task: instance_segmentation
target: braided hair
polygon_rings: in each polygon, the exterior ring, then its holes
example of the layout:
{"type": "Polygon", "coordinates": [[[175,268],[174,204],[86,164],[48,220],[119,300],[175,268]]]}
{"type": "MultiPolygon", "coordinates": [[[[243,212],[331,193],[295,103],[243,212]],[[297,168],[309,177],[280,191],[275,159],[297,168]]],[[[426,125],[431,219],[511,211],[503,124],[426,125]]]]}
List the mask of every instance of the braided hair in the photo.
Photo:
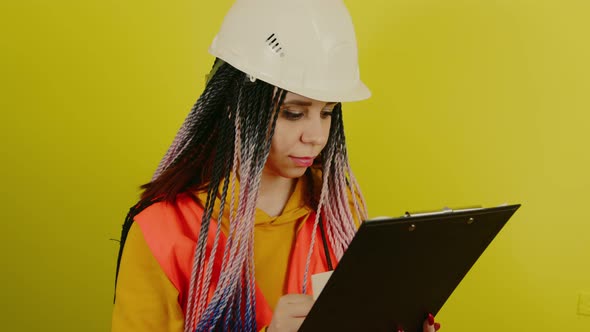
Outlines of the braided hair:
{"type": "MultiPolygon", "coordinates": [[[[254,218],[262,170],[268,157],[277,119],[287,91],[251,77],[217,58],[204,91],[193,107],[161,162],[150,183],[144,185],[140,202],[131,209],[124,223],[117,266],[118,271],[124,244],[134,216],[153,203],[159,201],[175,202],[177,195],[188,192],[206,192],[207,196],[195,250],[186,307],[185,332],[217,330],[256,330],[254,255],[254,218]],[[208,230],[212,219],[220,220],[227,204],[230,210],[229,227],[225,248],[218,248],[221,226],[217,228],[211,253],[206,252],[208,230]],[[220,274],[211,299],[207,301],[211,285],[213,260],[218,250],[223,250],[223,260],[220,274]],[[220,203],[219,216],[212,216],[216,198],[220,203]],[[236,193],[236,184],[238,175],[240,184],[236,193]]],[[[302,292],[306,292],[311,255],[317,227],[322,221],[329,242],[337,260],[341,257],[355,233],[355,220],[366,220],[367,210],[359,186],[351,170],[346,149],[341,104],[337,103],[333,111],[328,142],[318,158],[322,172],[322,181],[318,184],[311,183],[307,203],[317,211],[312,240],[308,253],[302,292]]],[[[309,168],[305,174],[312,179],[309,168]]]]}

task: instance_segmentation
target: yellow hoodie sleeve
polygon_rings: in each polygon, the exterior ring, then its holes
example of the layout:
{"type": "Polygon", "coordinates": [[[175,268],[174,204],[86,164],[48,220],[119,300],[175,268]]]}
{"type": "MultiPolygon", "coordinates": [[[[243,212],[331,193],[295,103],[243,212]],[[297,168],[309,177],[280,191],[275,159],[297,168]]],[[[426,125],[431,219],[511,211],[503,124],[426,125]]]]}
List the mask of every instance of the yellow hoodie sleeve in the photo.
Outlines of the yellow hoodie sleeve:
{"type": "Polygon", "coordinates": [[[178,302],[178,291],[167,277],[151,252],[138,225],[132,224],[124,248],[118,278],[116,290],[116,300],[114,306],[112,318],[112,332],[182,332],[184,321],[182,311],[178,302]]]}

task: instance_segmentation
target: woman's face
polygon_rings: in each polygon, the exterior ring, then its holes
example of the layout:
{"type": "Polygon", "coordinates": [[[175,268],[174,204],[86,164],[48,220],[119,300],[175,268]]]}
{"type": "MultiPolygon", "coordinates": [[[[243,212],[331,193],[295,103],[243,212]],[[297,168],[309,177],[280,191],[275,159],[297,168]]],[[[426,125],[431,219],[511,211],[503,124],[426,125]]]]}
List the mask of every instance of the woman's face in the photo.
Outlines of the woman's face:
{"type": "Polygon", "coordinates": [[[308,167],[312,165],[314,160],[320,153],[327,143],[331,122],[331,113],[336,103],[328,103],[308,98],[294,93],[288,92],[279,113],[268,159],[263,172],[267,175],[289,178],[297,178],[303,175],[308,167]]]}

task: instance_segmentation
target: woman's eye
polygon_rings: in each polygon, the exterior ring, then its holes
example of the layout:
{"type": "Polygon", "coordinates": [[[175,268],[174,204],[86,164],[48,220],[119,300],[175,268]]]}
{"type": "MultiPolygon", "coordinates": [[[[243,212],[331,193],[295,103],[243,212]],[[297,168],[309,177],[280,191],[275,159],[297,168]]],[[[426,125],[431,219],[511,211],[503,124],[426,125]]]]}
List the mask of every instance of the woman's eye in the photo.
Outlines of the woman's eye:
{"type": "Polygon", "coordinates": [[[299,119],[303,117],[303,113],[291,111],[287,109],[286,109],[282,111],[284,117],[289,120],[295,120],[299,119]]]}
{"type": "Polygon", "coordinates": [[[332,116],[332,111],[323,111],[321,114],[322,118],[327,118],[332,116]]]}

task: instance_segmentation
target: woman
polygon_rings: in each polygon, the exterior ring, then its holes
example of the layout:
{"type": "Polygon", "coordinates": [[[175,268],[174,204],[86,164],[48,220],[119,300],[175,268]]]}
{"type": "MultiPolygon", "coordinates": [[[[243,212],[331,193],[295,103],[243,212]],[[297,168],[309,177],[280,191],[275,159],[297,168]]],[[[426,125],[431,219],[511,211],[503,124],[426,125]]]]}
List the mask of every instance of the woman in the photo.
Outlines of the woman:
{"type": "MultiPolygon", "coordinates": [[[[188,116],[150,183],[146,184],[140,201],[130,212],[123,228],[112,331],[194,331],[217,330],[240,331],[296,331],[313,304],[309,282],[311,275],[330,270],[342,255],[361,221],[367,217],[365,204],[348,162],[343,128],[341,102],[367,99],[371,94],[359,78],[355,35],[349,14],[340,0],[238,0],[228,14],[210,50],[216,60],[204,91],[188,116]]],[[[431,316],[424,324],[424,331],[435,331],[438,327],[431,316]]]]}

